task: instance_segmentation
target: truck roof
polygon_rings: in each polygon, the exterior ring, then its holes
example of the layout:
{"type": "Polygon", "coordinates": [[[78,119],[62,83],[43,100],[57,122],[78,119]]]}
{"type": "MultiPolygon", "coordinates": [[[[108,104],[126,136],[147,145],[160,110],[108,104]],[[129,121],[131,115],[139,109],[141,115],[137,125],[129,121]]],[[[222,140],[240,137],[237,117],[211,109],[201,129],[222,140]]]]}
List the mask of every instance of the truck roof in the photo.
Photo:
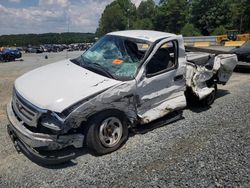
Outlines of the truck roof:
{"type": "Polygon", "coordinates": [[[139,39],[146,40],[150,42],[154,42],[159,39],[173,36],[177,36],[175,34],[163,32],[150,30],[127,30],[123,31],[119,31],[108,33],[108,35],[122,36],[125,37],[139,39]]]}

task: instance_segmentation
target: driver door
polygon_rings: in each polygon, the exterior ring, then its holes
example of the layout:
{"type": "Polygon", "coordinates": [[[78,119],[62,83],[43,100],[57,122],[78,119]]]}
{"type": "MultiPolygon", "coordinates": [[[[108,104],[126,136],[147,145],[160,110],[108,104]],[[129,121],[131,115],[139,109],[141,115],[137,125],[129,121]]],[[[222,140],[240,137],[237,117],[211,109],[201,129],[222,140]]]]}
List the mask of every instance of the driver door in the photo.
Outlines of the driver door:
{"type": "Polygon", "coordinates": [[[141,123],[147,123],[159,118],[175,110],[182,108],[186,106],[186,101],[184,93],[185,87],[185,80],[184,76],[185,72],[185,58],[179,58],[179,46],[184,44],[179,44],[179,40],[175,38],[173,39],[169,38],[163,40],[156,45],[151,54],[142,66],[141,70],[138,75],[137,80],[137,94],[138,100],[137,111],[138,115],[141,119],[141,123]]]}

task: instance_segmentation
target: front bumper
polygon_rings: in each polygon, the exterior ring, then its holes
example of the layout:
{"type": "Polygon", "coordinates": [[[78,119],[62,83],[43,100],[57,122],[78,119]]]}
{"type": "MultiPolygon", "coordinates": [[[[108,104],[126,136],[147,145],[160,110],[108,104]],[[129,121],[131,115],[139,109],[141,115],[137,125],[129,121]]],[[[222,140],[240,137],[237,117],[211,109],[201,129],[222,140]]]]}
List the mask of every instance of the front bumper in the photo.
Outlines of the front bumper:
{"type": "MultiPolygon", "coordinates": [[[[52,161],[54,162],[51,163],[55,163],[52,158],[52,160],[46,160],[46,156],[38,154],[40,150],[47,151],[56,151],[60,150],[69,146],[72,146],[76,148],[80,148],[83,147],[84,135],[82,134],[57,135],[52,135],[40,133],[36,133],[32,132],[24,126],[23,122],[18,120],[18,119],[15,114],[12,107],[11,102],[7,105],[7,113],[10,123],[8,126],[8,132],[14,144],[26,154],[28,153],[30,155],[34,158],[38,159],[42,159],[46,161],[52,161]]],[[[58,160],[58,157],[54,158],[58,160]]]]}
{"type": "Polygon", "coordinates": [[[32,132],[24,126],[22,121],[19,121],[15,115],[10,102],[7,106],[7,112],[8,118],[11,124],[9,125],[9,129],[14,132],[17,137],[23,142],[29,146],[33,148],[45,148],[49,150],[54,150],[61,149],[68,146],[74,146],[75,148],[79,148],[83,146],[84,135],[83,134],[79,134],[59,135],[52,135],[40,133],[36,133],[32,132]]]}

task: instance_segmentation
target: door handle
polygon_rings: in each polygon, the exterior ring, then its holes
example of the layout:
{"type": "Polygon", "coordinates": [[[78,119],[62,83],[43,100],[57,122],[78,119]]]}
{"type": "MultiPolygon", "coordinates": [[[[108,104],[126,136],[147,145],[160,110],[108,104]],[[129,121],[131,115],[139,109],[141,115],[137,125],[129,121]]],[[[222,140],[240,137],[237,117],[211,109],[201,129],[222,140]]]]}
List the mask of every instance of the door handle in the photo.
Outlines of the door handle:
{"type": "Polygon", "coordinates": [[[183,75],[178,75],[174,77],[174,81],[184,80],[182,79],[184,78],[183,75]]]}

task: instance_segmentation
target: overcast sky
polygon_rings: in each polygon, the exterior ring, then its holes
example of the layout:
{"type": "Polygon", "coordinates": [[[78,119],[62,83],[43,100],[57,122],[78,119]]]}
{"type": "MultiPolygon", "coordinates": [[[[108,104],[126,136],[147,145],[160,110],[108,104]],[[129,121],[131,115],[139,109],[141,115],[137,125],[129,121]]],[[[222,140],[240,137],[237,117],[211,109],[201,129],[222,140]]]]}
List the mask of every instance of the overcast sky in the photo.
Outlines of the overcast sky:
{"type": "MultiPolygon", "coordinates": [[[[111,0],[0,0],[0,35],[7,34],[39,33],[56,32],[68,32],[68,19],[69,21],[69,32],[95,32],[96,28],[97,28],[99,19],[106,5],[113,1],[111,0]]],[[[142,0],[131,0],[137,7],[142,0]]]]}

